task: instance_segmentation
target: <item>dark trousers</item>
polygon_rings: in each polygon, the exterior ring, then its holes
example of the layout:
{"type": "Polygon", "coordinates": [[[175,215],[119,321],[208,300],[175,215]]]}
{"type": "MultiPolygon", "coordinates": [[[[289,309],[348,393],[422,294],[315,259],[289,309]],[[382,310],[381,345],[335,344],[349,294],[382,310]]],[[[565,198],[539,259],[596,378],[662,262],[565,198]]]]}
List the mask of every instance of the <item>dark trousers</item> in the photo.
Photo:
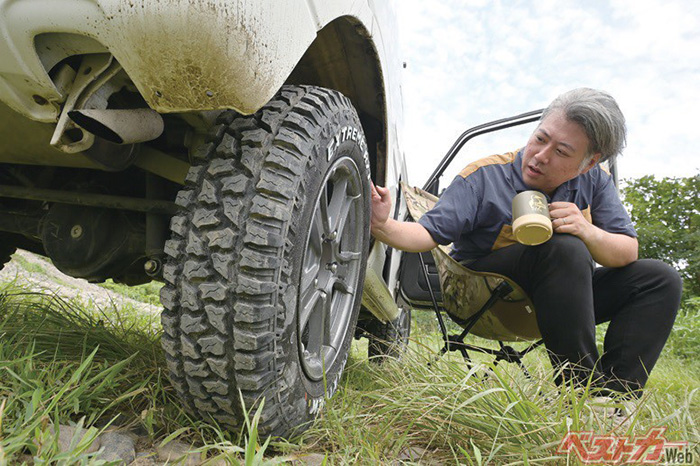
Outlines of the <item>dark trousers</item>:
{"type": "Polygon", "coordinates": [[[647,380],[671,331],[680,303],[682,283],[678,273],[665,263],[655,260],[639,260],[622,268],[596,267],[588,250],[580,239],[568,234],[555,234],[548,242],[534,247],[517,244],[498,250],[468,265],[472,270],[492,272],[507,276],[521,286],[533,302],[539,328],[554,368],[558,371],[557,384],[569,378],[578,384],[585,384],[592,377],[594,386],[639,395],[647,380]],[[610,322],[604,341],[604,354],[599,358],[595,337],[596,324],[610,322]]]}

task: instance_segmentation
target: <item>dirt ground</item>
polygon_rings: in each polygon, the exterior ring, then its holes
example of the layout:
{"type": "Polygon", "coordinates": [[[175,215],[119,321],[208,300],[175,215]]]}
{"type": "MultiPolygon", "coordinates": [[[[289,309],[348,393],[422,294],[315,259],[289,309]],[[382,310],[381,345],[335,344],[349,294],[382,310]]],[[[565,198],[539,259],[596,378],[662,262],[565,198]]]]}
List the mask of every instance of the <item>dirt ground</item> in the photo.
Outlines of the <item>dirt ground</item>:
{"type": "Polygon", "coordinates": [[[86,280],[69,277],[61,272],[47,259],[26,251],[18,250],[13,256],[12,260],[0,271],[0,287],[12,282],[16,285],[28,291],[54,293],[67,300],[79,300],[85,304],[100,307],[128,305],[142,309],[147,312],[160,313],[160,307],[134,300],[95,284],[88,283],[86,280]]]}

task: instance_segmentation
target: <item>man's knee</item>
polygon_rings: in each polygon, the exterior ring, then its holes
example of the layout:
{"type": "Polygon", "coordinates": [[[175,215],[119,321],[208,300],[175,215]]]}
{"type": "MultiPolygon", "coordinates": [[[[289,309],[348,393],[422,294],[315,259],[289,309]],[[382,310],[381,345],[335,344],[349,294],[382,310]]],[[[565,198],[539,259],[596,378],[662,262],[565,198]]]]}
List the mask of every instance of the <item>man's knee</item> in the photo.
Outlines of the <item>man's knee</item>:
{"type": "Polygon", "coordinates": [[[593,270],[594,264],[592,257],[585,244],[578,237],[567,234],[554,234],[550,240],[536,247],[540,249],[540,253],[549,260],[555,260],[565,266],[569,264],[579,267],[583,265],[593,270]]]}
{"type": "Polygon", "coordinates": [[[637,273],[666,294],[666,298],[671,302],[676,301],[680,302],[682,290],[682,280],[676,269],[662,261],[654,259],[641,259],[629,265],[636,267],[637,273]]]}

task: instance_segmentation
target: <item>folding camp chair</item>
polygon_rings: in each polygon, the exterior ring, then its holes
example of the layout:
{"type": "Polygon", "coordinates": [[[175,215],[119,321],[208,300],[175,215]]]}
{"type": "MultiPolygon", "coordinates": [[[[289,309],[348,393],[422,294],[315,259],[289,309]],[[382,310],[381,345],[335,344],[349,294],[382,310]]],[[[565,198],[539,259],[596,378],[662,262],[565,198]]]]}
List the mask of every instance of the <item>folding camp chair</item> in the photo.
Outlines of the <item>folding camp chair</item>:
{"type": "MultiPolygon", "coordinates": [[[[528,375],[521,358],[542,344],[535,317],[533,304],[518,285],[505,277],[498,274],[474,271],[462,265],[449,256],[449,249],[445,246],[439,246],[431,251],[433,257],[425,258],[423,254],[416,254],[430,298],[431,304],[435,312],[443,338],[444,344],[440,354],[444,354],[449,351],[458,351],[468,363],[472,363],[467,350],[489,354],[495,356],[495,364],[501,361],[515,363],[528,375]],[[464,340],[470,333],[484,338],[499,341],[499,349],[492,349],[464,343],[464,340]],[[464,329],[459,335],[449,335],[442,314],[444,312],[464,329]],[[435,279],[431,280],[430,262],[436,267],[439,279],[441,307],[435,289],[435,279]],[[502,342],[506,341],[532,341],[538,340],[520,351],[502,342]]],[[[418,188],[412,188],[404,184],[402,188],[411,217],[416,221],[435,204],[438,198],[418,188]]]]}
{"type": "MultiPolygon", "coordinates": [[[[497,274],[473,271],[451,258],[448,247],[440,246],[429,253],[404,253],[401,261],[400,286],[401,298],[414,308],[434,310],[444,342],[440,355],[450,351],[459,352],[467,362],[471,363],[468,351],[474,351],[495,356],[494,364],[502,361],[515,363],[529,376],[522,362],[522,358],[543,343],[537,325],[534,306],[520,287],[506,277],[497,274]],[[500,348],[493,349],[465,343],[465,338],[470,334],[497,341],[500,348]],[[461,334],[449,335],[443,317],[443,312],[463,328],[461,334]],[[525,348],[519,351],[503,342],[530,342],[525,348]]],[[[541,115],[542,109],[509,118],[496,121],[473,128],[462,134],[447,153],[422,189],[414,188],[402,184],[401,188],[411,217],[416,221],[437,202],[438,180],[466,142],[479,135],[537,121],[541,115]]]]}

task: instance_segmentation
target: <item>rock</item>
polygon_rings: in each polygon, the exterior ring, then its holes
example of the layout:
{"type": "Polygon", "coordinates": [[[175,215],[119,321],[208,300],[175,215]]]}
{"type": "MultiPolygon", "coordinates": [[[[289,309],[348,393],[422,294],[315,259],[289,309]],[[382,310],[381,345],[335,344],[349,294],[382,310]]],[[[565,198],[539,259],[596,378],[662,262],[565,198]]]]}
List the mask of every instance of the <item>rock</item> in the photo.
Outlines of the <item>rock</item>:
{"type": "MultiPolygon", "coordinates": [[[[120,462],[120,464],[128,464],[134,461],[136,457],[135,446],[134,441],[131,436],[124,432],[114,431],[109,431],[103,433],[96,437],[83,453],[95,453],[102,448],[102,451],[95,456],[95,459],[103,460],[113,462],[120,462]]],[[[94,435],[97,430],[93,428],[87,429],[79,428],[75,426],[63,425],[59,425],[57,444],[60,453],[71,452],[71,443],[75,437],[79,443],[85,435],[94,435]]],[[[54,427],[50,426],[51,432],[54,432],[54,427]]]]}
{"type": "Polygon", "coordinates": [[[294,464],[300,465],[313,466],[319,466],[323,465],[326,459],[326,455],[315,453],[307,454],[295,457],[294,464]]]}
{"type": "Polygon", "coordinates": [[[200,464],[200,453],[196,452],[191,452],[192,447],[184,443],[177,441],[172,441],[157,449],[157,460],[165,462],[169,464],[175,464],[185,466],[196,466],[200,464]]]}
{"type": "Polygon", "coordinates": [[[108,432],[100,435],[100,442],[103,449],[102,453],[99,455],[99,459],[109,461],[120,461],[124,464],[128,464],[134,461],[136,457],[134,442],[132,438],[127,434],[116,432],[108,432]]]}
{"type": "MultiPolygon", "coordinates": [[[[71,443],[74,437],[77,436],[79,441],[87,434],[93,434],[88,429],[78,428],[73,426],[63,425],[58,425],[58,431],[59,431],[57,440],[58,446],[60,452],[67,452],[71,450],[71,443]]],[[[87,453],[95,453],[101,446],[99,437],[96,437],[84,452],[87,453]]],[[[54,431],[53,425],[51,428],[52,432],[54,431]]]]}
{"type": "Polygon", "coordinates": [[[144,456],[142,457],[137,457],[133,462],[128,465],[131,466],[153,466],[157,464],[159,465],[162,463],[156,463],[151,456],[144,456]]]}
{"type": "Polygon", "coordinates": [[[399,454],[397,458],[398,461],[405,461],[418,462],[422,461],[423,457],[428,453],[425,449],[419,447],[413,446],[408,446],[402,450],[399,454]]]}

